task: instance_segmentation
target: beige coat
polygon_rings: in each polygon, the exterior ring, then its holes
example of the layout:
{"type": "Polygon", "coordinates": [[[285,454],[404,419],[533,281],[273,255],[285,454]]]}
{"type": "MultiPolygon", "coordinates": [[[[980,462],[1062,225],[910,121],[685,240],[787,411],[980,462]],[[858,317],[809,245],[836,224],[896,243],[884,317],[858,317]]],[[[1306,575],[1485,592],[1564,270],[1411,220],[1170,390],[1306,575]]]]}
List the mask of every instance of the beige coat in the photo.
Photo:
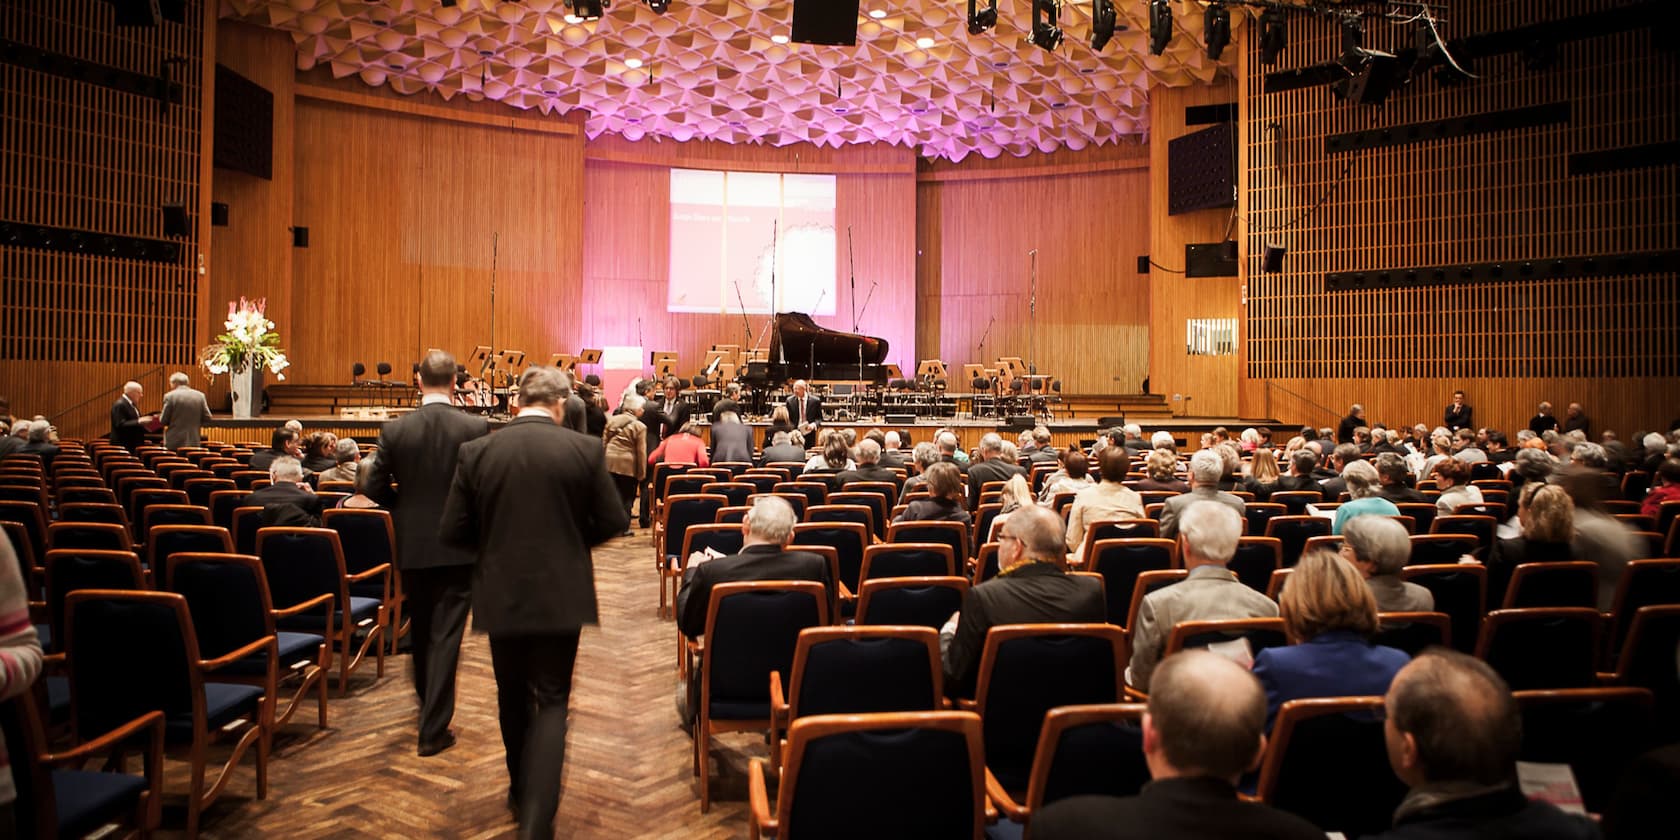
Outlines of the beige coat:
{"type": "Polygon", "coordinates": [[[617,475],[632,476],[639,480],[645,477],[647,467],[646,426],[633,414],[626,412],[611,416],[603,433],[605,448],[606,464],[609,472],[617,475]]]}

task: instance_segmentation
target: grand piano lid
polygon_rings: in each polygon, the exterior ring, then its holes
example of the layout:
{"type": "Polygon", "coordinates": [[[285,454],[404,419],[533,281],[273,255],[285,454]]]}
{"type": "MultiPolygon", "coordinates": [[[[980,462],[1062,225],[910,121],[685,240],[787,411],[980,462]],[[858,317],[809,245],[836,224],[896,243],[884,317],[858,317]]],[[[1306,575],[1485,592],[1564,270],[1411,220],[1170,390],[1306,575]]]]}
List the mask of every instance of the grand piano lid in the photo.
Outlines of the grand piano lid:
{"type": "Polygon", "coordinates": [[[789,364],[800,364],[807,367],[813,361],[818,364],[859,364],[859,347],[861,347],[863,364],[882,364],[890,347],[884,338],[852,333],[820,327],[807,313],[777,313],[774,320],[775,328],[771,335],[769,359],[773,362],[782,362],[784,355],[789,364]]]}

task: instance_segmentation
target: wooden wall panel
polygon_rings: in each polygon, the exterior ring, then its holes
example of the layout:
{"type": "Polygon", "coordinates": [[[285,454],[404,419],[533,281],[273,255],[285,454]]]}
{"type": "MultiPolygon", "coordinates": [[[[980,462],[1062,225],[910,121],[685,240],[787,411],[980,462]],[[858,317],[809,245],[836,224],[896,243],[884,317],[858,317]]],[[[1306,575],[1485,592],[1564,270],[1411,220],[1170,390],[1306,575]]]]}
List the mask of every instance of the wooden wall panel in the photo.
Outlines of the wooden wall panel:
{"type": "Polygon", "coordinates": [[[124,92],[10,63],[0,67],[0,220],[118,236],[163,239],[162,203],[183,202],[190,218],[179,261],[159,263],[88,254],[58,253],[0,245],[0,392],[10,396],[15,414],[66,417],[59,425],[65,436],[84,436],[108,430],[100,412],[69,411],[74,406],[102,400],[110,388],[162,366],[184,366],[192,357],[200,307],[201,192],[206,115],[201,107],[209,14],[203,2],[186,3],[186,24],[166,22],[155,28],[116,28],[111,5],[95,0],[65,0],[55,3],[0,3],[0,33],[23,45],[146,76],[156,76],[165,59],[179,59],[171,74],[181,86],[182,102],[161,109],[157,98],[124,92]]]}
{"type": "Polygon", "coordinates": [[[954,369],[969,363],[991,364],[998,356],[1036,356],[1038,370],[1061,379],[1068,393],[1134,391],[1147,369],[1149,304],[1147,283],[1135,270],[1135,257],[1147,251],[1148,170],[1143,147],[1093,149],[1089,159],[1059,153],[1006,162],[976,160],[956,166],[927,166],[919,176],[917,203],[918,358],[940,358],[954,369]],[[1030,315],[1030,249],[1038,249],[1036,330],[1030,315]]]}
{"type": "Polygon", "coordinates": [[[1206,127],[1185,125],[1186,107],[1235,102],[1237,86],[1227,81],[1215,85],[1191,88],[1152,87],[1150,94],[1151,133],[1150,154],[1149,254],[1156,265],[1148,275],[1150,340],[1149,368],[1152,392],[1166,394],[1175,414],[1201,416],[1232,416],[1237,414],[1238,356],[1189,355],[1186,350],[1186,320],[1239,318],[1240,282],[1238,278],[1189,278],[1184,275],[1186,243],[1220,242],[1233,222],[1233,211],[1218,208],[1168,215],[1168,141],[1206,127]]]}
{"type": "MultiPolygon", "coordinates": [[[[584,315],[580,346],[641,345],[646,349],[679,352],[683,371],[697,372],[705,350],[714,343],[747,343],[747,327],[737,311],[715,314],[665,312],[670,256],[669,169],[673,167],[793,172],[832,172],[836,174],[837,268],[836,315],[815,318],[824,327],[852,332],[852,292],[847,281],[846,227],[850,224],[855,244],[857,295],[861,318],[856,331],[889,340],[888,361],[913,367],[916,323],[913,266],[915,202],[914,157],[910,150],[870,147],[819,149],[803,146],[777,148],[706,143],[635,143],[604,137],[590,142],[586,150],[584,234],[584,315]]],[[[759,341],[768,319],[762,313],[748,317],[753,341],[759,341]]]]}
{"type": "MultiPolygon", "coordinates": [[[[1455,387],[1469,391],[1479,422],[1507,430],[1524,424],[1539,400],[1582,402],[1600,429],[1666,427],[1680,398],[1680,299],[1675,274],[1492,282],[1431,287],[1326,292],[1325,272],[1390,270],[1481,262],[1544,264],[1553,258],[1674,249],[1680,245],[1680,180],[1673,165],[1627,172],[1570,176],[1569,155],[1679,139],[1680,84],[1670,54],[1657,52],[1650,28],[1562,43],[1552,67],[1532,69],[1519,52],[1490,57],[1473,65],[1480,77],[1446,89],[1426,78],[1394,93],[1381,108],[1336,102],[1323,88],[1263,94],[1261,73],[1247,79],[1245,96],[1248,253],[1247,371],[1241,400],[1245,414],[1294,401],[1301,414],[1273,410],[1281,418],[1329,418],[1356,400],[1388,417],[1439,422],[1439,408],[1455,387]],[[1328,155],[1324,135],[1561,103],[1571,112],[1566,123],[1328,155]],[[1259,249],[1270,240],[1289,247],[1283,274],[1257,274],[1259,249]]],[[[1502,1],[1449,4],[1447,38],[1463,38],[1624,4],[1581,0],[1544,4],[1502,1]]],[[[1329,60],[1340,51],[1339,33],[1328,22],[1291,19],[1289,45],[1279,70],[1329,60]]],[[[1366,45],[1393,50],[1411,30],[1373,23],[1366,45]]]]}
{"type": "Polygon", "coordinates": [[[581,314],[583,176],[581,136],[431,119],[381,109],[299,98],[296,109],[295,222],[310,229],[310,247],[293,250],[293,320],[280,326],[295,364],[289,376],[310,384],[349,381],[351,363],[390,361],[404,380],[412,362],[430,346],[463,354],[479,343],[521,349],[537,358],[576,346],[581,314]],[[490,294],[493,272],[496,285],[494,338],[492,342],[490,294]]]}

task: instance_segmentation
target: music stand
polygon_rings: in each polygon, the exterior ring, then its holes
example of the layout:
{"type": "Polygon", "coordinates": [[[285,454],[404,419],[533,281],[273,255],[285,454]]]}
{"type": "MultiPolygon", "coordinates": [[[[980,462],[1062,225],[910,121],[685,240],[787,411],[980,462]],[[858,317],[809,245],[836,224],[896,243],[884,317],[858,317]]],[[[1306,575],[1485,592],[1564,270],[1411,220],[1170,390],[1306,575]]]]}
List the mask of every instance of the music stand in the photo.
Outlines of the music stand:
{"type": "Polygon", "coordinates": [[[677,375],[676,371],[679,360],[679,354],[673,351],[653,351],[650,357],[650,361],[654,368],[654,375],[656,379],[661,380],[677,375]]]}
{"type": "Polygon", "coordinates": [[[550,365],[558,368],[569,373],[575,373],[577,362],[577,357],[571,354],[557,353],[551,355],[550,365]]]}
{"type": "Polygon", "coordinates": [[[582,349],[579,353],[575,363],[577,365],[596,365],[601,363],[603,356],[603,351],[600,349],[582,349]]]}
{"type": "Polygon", "coordinates": [[[989,380],[990,376],[980,364],[963,364],[961,381],[965,383],[970,383],[971,387],[974,381],[984,378],[989,380]]]}
{"type": "Polygon", "coordinates": [[[463,365],[468,371],[477,371],[476,378],[483,378],[492,358],[492,348],[488,345],[478,345],[468,355],[463,365]]]}
{"type": "Polygon", "coordinates": [[[526,354],[520,350],[501,350],[496,355],[496,367],[506,377],[507,387],[511,387],[516,383],[526,367],[526,354]]]}
{"type": "Polygon", "coordinates": [[[918,378],[945,378],[948,372],[946,365],[942,360],[924,360],[919,363],[917,374],[918,378]]]}

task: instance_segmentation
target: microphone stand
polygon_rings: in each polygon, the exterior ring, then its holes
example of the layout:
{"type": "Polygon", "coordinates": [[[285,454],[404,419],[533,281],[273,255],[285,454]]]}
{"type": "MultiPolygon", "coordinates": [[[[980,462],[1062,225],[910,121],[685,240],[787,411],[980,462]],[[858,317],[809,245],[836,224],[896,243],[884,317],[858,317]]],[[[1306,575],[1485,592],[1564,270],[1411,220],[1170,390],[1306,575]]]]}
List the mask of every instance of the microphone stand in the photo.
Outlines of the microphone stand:
{"type": "Polygon", "coordinates": [[[738,279],[734,284],[743,321],[745,335],[748,341],[752,341],[753,335],[750,328],[750,323],[744,303],[744,298],[741,292],[738,279]]]}
{"type": "MultiPolygon", "coordinates": [[[[777,288],[776,269],[779,232],[779,218],[773,221],[771,280],[771,321],[774,322],[777,306],[777,298],[776,294],[777,288]]],[[[785,350],[785,345],[778,344],[779,361],[784,367],[786,363],[785,350]]]]}
{"type": "Polygon", "coordinates": [[[995,322],[995,314],[991,318],[979,341],[978,348],[978,354],[980,358],[980,363],[984,365],[984,347],[990,330],[995,322]]]}
{"type": "Polygon", "coordinates": [[[1031,391],[1032,376],[1036,374],[1035,350],[1036,338],[1036,301],[1037,259],[1038,249],[1029,250],[1030,265],[1029,328],[1028,379],[1027,383],[1029,395],[1031,391]]]}
{"type": "Polygon", "coordinates": [[[848,250],[849,272],[849,286],[853,319],[852,323],[853,333],[857,333],[859,328],[859,319],[858,306],[855,295],[855,256],[853,252],[852,227],[848,223],[848,250]]]}

